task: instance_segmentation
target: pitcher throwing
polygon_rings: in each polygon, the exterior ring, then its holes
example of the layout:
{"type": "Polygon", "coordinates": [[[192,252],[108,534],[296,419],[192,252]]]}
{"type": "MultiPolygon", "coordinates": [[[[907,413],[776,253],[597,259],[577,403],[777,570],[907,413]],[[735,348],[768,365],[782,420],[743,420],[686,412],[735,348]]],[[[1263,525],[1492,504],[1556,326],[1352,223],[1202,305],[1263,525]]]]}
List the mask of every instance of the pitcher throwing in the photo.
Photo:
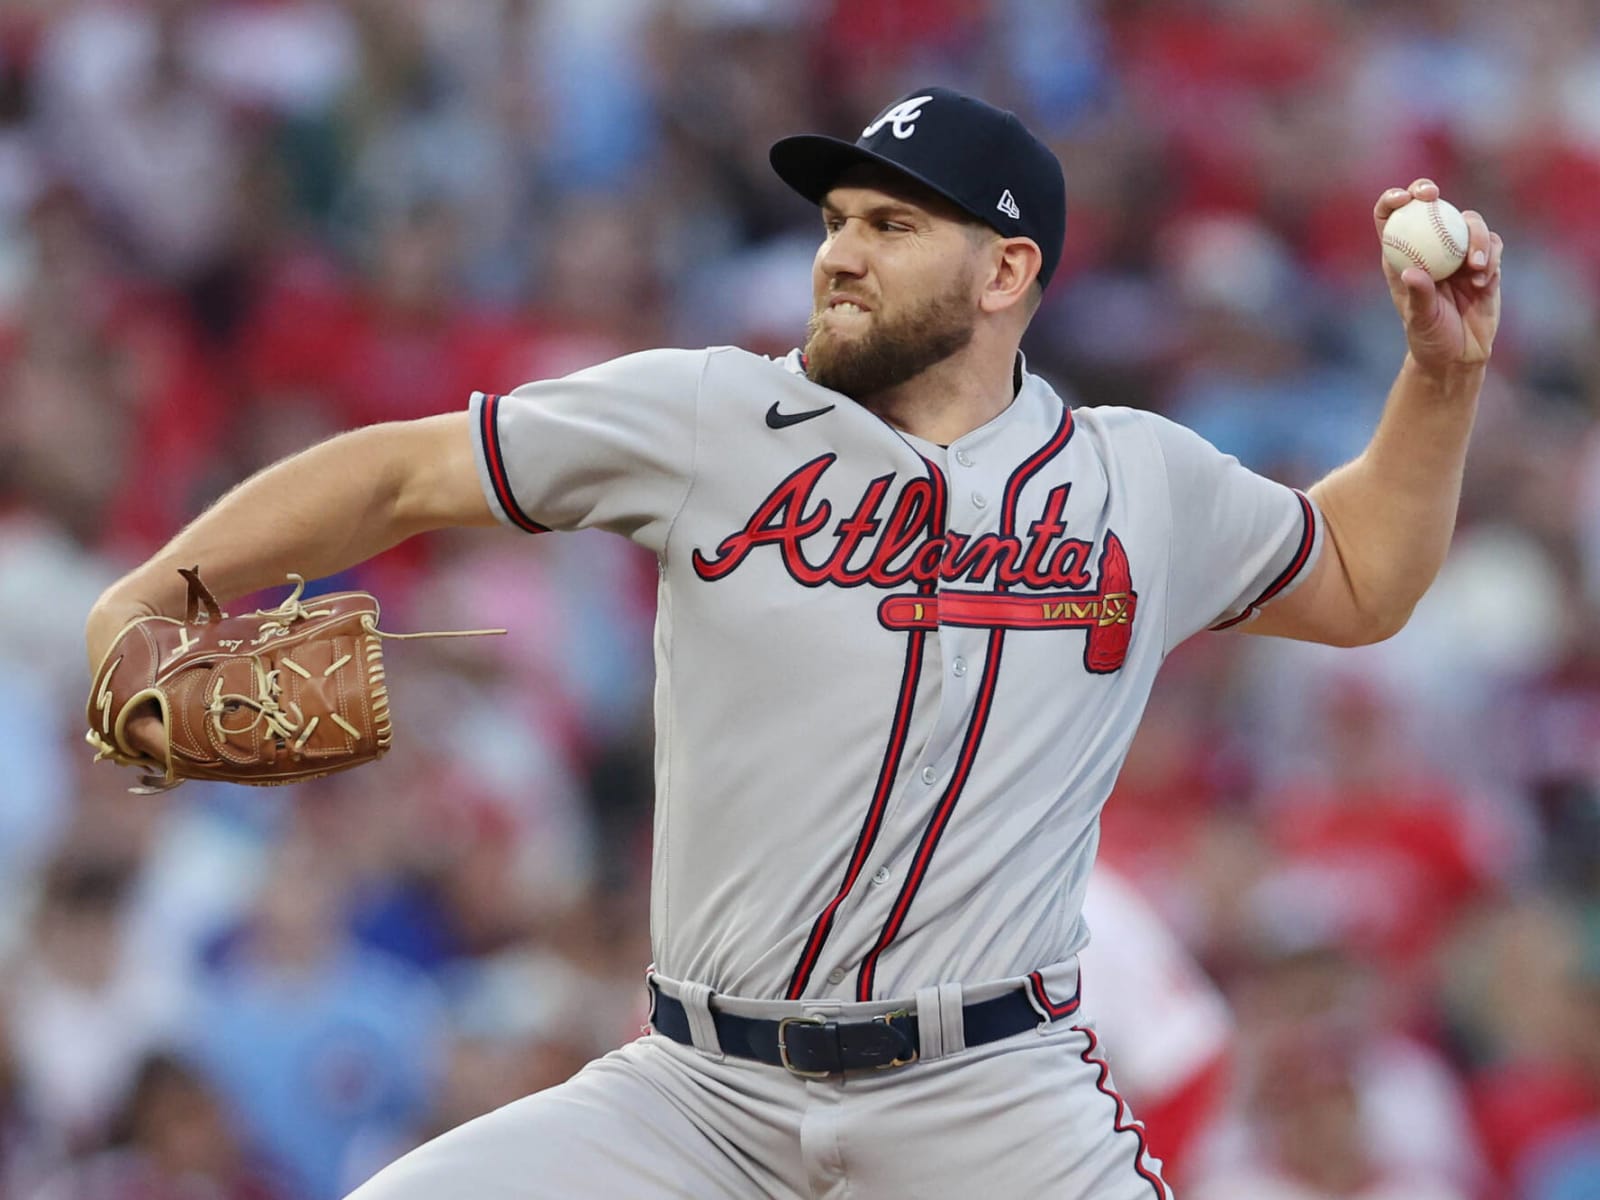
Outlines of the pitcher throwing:
{"type": "MultiPolygon", "coordinates": [[[[423,530],[498,521],[529,534],[600,526],[645,545],[660,558],[651,1032],[554,1087],[472,1122],[408,1154],[358,1190],[359,1200],[713,1197],[1132,1200],[1170,1196],[1080,1006],[1076,954],[1090,936],[1079,915],[1099,818],[1163,658],[1192,633],[1227,628],[1353,646],[1398,631],[1437,571],[1450,540],[1474,407],[1498,320],[1500,240],[1470,211],[1468,264],[1448,281],[1383,266],[1410,348],[1366,452],[1302,494],[1252,473],[1187,430],[1145,411],[1069,406],[1022,362],[1018,344],[1060,259],[1066,217],[1061,164],[1012,114],[932,86],[895,101],[853,142],[799,135],[772,147],[774,169],[822,213],[805,348],[776,361],[732,348],[650,351],[508,393],[474,395],[466,412],[351,431],[247,481],[101,598],[88,625],[92,662],[133,615],[183,612],[182,568],[198,563],[222,600],[281,581],[287,571],[326,576],[423,530]]],[[[1373,220],[1439,191],[1422,179],[1378,197],[1373,220]]],[[[129,742],[158,758],[163,729],[150,718],[127,727],[129,742]]]]}

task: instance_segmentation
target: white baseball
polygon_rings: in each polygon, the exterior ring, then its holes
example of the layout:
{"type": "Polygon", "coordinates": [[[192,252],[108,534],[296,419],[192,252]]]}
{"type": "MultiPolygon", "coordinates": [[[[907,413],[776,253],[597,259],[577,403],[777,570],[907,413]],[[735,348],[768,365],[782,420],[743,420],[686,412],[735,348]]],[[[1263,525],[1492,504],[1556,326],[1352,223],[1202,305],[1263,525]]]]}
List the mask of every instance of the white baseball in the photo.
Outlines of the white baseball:
{"type": "Polygon", "coordinates": [[[1390,215],[1383,228],[1382,243],[1385,260],[1399,273],[1414,265],[1426,270],[1433,280],[1440,281],[1453,274],[1464,262],[1469,242],[1467,221],[1459,210],[1443,199],[1427,201],[1414,198],[1390,215]]]}

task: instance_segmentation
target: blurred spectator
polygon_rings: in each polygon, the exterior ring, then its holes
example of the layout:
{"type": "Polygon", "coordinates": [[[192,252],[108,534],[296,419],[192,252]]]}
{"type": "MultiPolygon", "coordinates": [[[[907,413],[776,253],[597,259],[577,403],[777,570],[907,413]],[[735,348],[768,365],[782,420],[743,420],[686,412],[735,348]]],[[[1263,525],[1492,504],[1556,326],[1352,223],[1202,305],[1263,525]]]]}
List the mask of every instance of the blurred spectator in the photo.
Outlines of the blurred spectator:
{"type": "Polygon", "coordinates": [[[300,839],[281,847],[247,926],[225,948],[212,976],[203,982],[192,1037],[198,1062],[248,1128],[252,1146],[290,1183],[292,1194],[308,1200],[335,1200],[405,1148],[422,1116],[441,1061],[443,1029],[439,997],[429,983],[396,960],[353,943],[344,931],[345,882],[315,843],[300,839]]]}
{"type": "Polygon", "coordinates": [[[354,68],[357,49],[351,18],[344,6],[324,0],[300,0],[290,3],[263,3],[258,0],[226,0],[197,7],[188,51],[195,74],[239,109],[280,113],[290,117],[307,117],[325,112],[335,104],[354,68]]]}
{"type": "Polygon", "coordinates": [[[85,849],[64,851],[47,869],[33,923],[33,941],[14,969],[7,1022],[19,1080],[39,1119],[76,1149],[91,1146],[103,1132],[145,1053],[175,1037],[181,1027],[183,996],[177,979],[149,970],[121,937],[122,906],[130,883],[130,865],[85,849]]]}
{"type": "Polygon", "coordinates": [[[1263,1049],[1249,1082],[1251,1110],[1257,1120],[1263,1159],[1252,1165],[1220,1172],[1193,1188],[1190,1194],[1200,1200],[1465,1200],[1471,1194],[1454,1188],[1444,1179],[1383,1168],[1377,1161],[1361,1116],[1359,1094],[1347,1046],[1309,1034],[1290,1034],[1278,1045],[1263,1049]]]}
{"type": "Polygon", "coordinates": [[[14,469],[9,488],[85,546],[113,556],[144,554],[211,494],[219,436],[216,382],[180,295],[135,284],[117,274],[110,252],[81,193],[59,188],[43,195],[31,213],[27,230],[38,266],[0,346],[4,383],[0,404],[7,417],[3,444],[14,469]],[[153,478],[138,465],[158,461],[166,469],[153,478]],[[141,457],[129,459],[124,452],[131,438],[138,442],[141,457]]]}
{"type": "Polygon", "coordinates": [[[90,4],[76,6],[48,31],[40,56],[38,86],[53,147],[66,168],[147,269],[164,278],[182,282],[212,264],[227,236],[239,144],[220,99],[195,78],[189,43],[198,6],[186,0],[165,0],[154,5],[90,4]]]}
{"type": "Polygon", "coordinates": [[[543,945],[531,941],[505,950],[457,972],[451,983],[454,1023],[449,1062],[430,1120],[430,1135],[443,1132],[524,1095],[565,1081],[589,1060],[635,1035],[646,1018],[642,987],[622,990],[607,982],[608,961],[588,962],[582,954],[569,952],[583,937],[576,929],[543,945]]]}
{"type": "Polygon", "coordinates": [[[1183,309],[1176,315],[1186,341],[1186,360],[1170,390],[1169,414],[1260,471],[1294,484],[1305,486],[1362,451],[1380,410],[1384,386],[1378,378],[1316,357],[1315,327],[1317,299],[1303,270],[1295,263],[1287,245],[1260,221],[1240,216],[1214,216],[1181,221],[1166,232],[1163,265],[1183,309]],[[1284,405],[1283,396],[1296,396],[1296,404],[1284,405]]]}
{"type": "Polygon", "coordinates": [[[1600,873],[1595,866],[1595,852],[1600,845],[1596,808],[1600,795],[1600,615],[1600,610],[1572,606],[1568,611],[1569,631],[1558,657],[1543,673],[1524,682],[1513,727],[1516,772],[1545,827],[1551,872],[1558,881],[1594,900],[1600,898],[1600,873]]]}
{"type": "Polygon", "coordinates": [[[441,205],[428,205],[388,219],[373,230],[369,280],[354,290],[309,261],[291,260],[272,279],[241,333],[250,384],[275,422],[260,431],[281,454],[262,453],[262,465],[294,447],[282,434],[304,434],[303,429],[280,427],[284,416],[317,421],[324,432],[377,421],[415,417],[465,405],[465,397],[481,384],[470,356],[475,316],[462,308],[455,261],[456,213],[441,205]]]}
{"type": "Polygon", "coordinates": [[[1528,900],[1491,907],[1461,929],[1450,958],[1449,995],[1456,1034],[1475,1063],[1469,1084],[1482,1146],[1504,1185],[1518,1196],[1547,1200],[1584,1194],[1571,1189],[1595,1159],[1595,1128],[1600,1119],[1600,943],[1595,927],[1549,901],[1528,900]]]}
{"type": "MultiPolygon", "coordinates": [[[[28,1194],[60,1156],[60,1147],[55,1144],[55,1131],[43,1123],[31,1109],[23,1089],[11,1043],[9,1028],[0,1025],[0,1196],[8,1200],[28,1194]]],[[[0,987],[0,1004],[7,999],[4,989],[0,987]]]]}
{"type": "Polygon", "coordinates": [[[27,281],[32,267],[21,231],[28,212],[46,186],[48,178],[40,150],[31,135],[31,99],[25,76],[15,55],[0,54],[0,320],[7,319],[27,281]]]}
{"type": "Polygon", "coordinates": [[[1462,1088],[1441,1056],[1425,1043],[1394,1028],[1393,1000],[1383,976],[1361,969],[1335,947],[1287,951],[1264,949],[1255,966],[1240,975],[1231,992],[1239,1019],[1241,1075],[1232,1118],[1216,1127],[1199,1157],[1196,1197],[1286,1200],[1323,1198],[1470,1200],[1486,1182],[1462,1088]]]}
{"type": "Polygon", "coordinates": [[[1407,1003],[1417,1004],[1433,985],[1431,961],[1454,919],[1497,880],[1493,832],[1445,777],[1427,770],[1410,751],[1400,715],[1381,693],[1353,680],[1335,680],[1318,706],[1322,736],[1316,767],[1300,778],[1286,780],[1261,798],[1265,830],[1276,860],[1256,887],[1261,920],[1277,925],[1276,936],[1288,944],[1301,937],[1332,940],[1383,969],[1407,1003]]]}
{"type": "Polygon", "coordinates": [[[140,1065],[122,1109],[111,1126],[110,1149],[91,1155],[30,1195],[31,1200],[288,1200],[290,1194],[274,1186],[247,1163],[217,1101],[198,1074],[169,1054],[154,1054],[140,1065]]]}

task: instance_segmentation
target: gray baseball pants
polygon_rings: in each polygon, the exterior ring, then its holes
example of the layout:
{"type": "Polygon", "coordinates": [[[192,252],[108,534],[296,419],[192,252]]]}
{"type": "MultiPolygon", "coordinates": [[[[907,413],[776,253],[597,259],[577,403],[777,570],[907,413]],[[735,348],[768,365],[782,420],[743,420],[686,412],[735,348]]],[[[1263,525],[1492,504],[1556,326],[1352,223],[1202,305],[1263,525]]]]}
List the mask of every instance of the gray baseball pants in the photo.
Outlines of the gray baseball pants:
{"type": "Polygon", "coordinates": [[[1091,1029],[1065,1019],[1001,1040],[888,1070],[810,1081],[762,1063],[715,1054],[650,1033],[588,1065],[567,1083],[522,1099],[445,1134],[398,1160],[354,1193],[349,1200],[747,1200],[970,1200],[992,1196],[1053,1200],[1172,1200],[1156,1161],[1144,1152],[1143,1132],[1118,1096],[1091,1029]]]}

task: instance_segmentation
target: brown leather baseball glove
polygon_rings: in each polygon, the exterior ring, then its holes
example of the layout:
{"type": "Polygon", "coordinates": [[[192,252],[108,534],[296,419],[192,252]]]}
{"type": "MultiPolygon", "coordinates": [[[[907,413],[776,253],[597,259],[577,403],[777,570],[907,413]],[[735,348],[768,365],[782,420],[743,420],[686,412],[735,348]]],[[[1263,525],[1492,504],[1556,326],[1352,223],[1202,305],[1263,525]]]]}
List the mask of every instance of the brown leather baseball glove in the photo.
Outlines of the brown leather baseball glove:
{"type": "Polygon", "coordinates": [[[100,758],[145,770],[136,793],[167,790],[190,778],[256,785],[286,785],[377,760],[389,748],[393,735],[380,639],[411,636],[380,633],[378,600],[366,592],[336,593],[302,601],[304,579],[291,573],[294,591],[279,607],[230,617],[222,611],[195,568],[181,571],[189,586],[185,620],[153,615],[130,622],[118,635],[94,675],[87,707],[88,739],[100,758]],[[127,721],[153,703],[168,736],[164,762],[126,740],[127,721]]]}

